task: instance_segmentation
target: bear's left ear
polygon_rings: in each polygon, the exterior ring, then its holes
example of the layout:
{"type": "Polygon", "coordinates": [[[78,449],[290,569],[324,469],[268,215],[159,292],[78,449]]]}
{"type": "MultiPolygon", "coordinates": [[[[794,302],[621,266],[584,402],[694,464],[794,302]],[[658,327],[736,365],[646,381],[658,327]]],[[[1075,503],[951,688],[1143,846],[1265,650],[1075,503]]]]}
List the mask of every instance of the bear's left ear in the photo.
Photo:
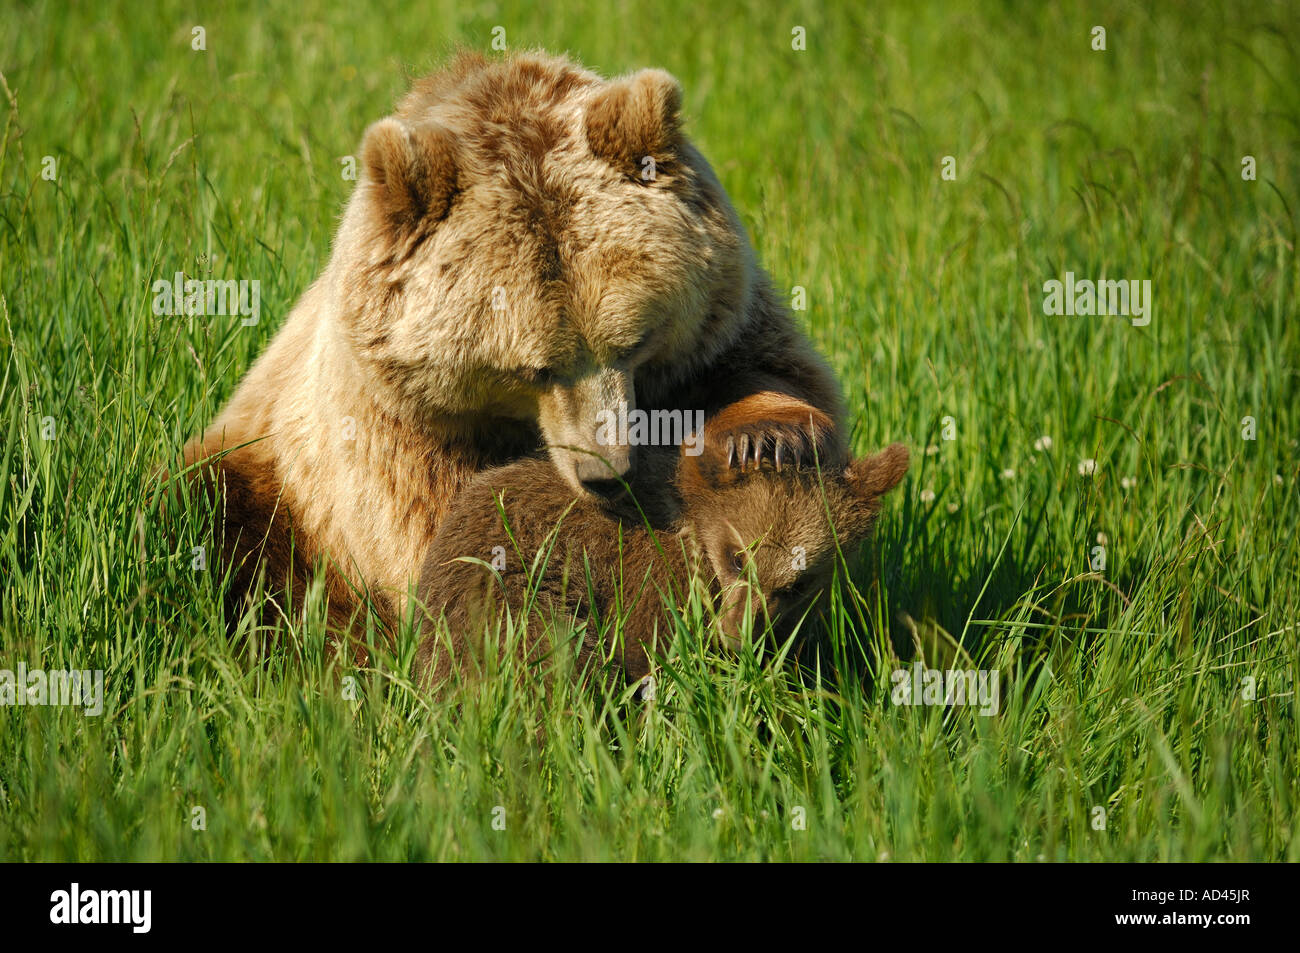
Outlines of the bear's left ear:
{"type": "Polygon", "coordinates": [[[431,123],[409,126],[400,120],[390,117],[379,121],[368,129],[362,144],[362,158],[374,199],[387,224],[398,232],[414,232],[421,226],[435,224],[446,216],[458,183],[452,136],[446,129],[431,123]]]}
{"type": "Polygon", "coordinates": [[[634,171],[642,169],[645,157],[652,157],[657,165],[662,164],[674,154],[680,134],[681,88],[676,79],[663,70],[647,69],[638,72],[627,78],[611,82],[598,92],[588,106],[586,116],[586,136],[593,153],[615,165],[634,171]]]}

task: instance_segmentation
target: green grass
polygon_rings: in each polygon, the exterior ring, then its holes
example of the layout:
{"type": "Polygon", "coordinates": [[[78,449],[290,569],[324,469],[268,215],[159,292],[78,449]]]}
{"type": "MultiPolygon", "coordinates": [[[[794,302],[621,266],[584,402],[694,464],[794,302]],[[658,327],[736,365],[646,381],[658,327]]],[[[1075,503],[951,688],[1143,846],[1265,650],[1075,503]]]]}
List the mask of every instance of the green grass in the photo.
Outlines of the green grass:
{"type": "MultiPolygon", "coordinates": [[[[186,4],[143,15],[131,6],[10,4],[0,45],[8,92],[0,157],[0,667],[101,668],[108,674],[104,717],[58,708],[0,708],[0,859],[637,859],[1300,860],[1300,754],[1296,686],[1300,668],[1300,508],[1296,216],[1300,206],[1300,30],[1289,3],[1091,4],[815,5],[567,2],[542,5],[399,4],[243,5],[196,20],[186,4]],[[689,130],[720,173],[779,287],[808,290],[799,319],[834,364],[850,400],[858,451],[905,439],[916,461],[826,624],[833,643],[919,644],[930,662],[1001,670],[1002,713],[891,705],[888,680],[830,671],[802,682],[784,668],[704,655],[691,619],[652,705],[560,684],[549,694],[509,676],[436,700],[420,696],[404,676],[411,640],[362,671],[339,671],[326,657],[319,610],[277,632],[250,633],[253,659],[224,635],[220,573],[190,570],[202,514],[159,511],[150,474],[209,420],[325,261],[335,219],[349,191],[339,162],[417,74],[459,42],[486,49],[498,23],[512,46],[567,51],[604,74],[661,65],[683,80],[689,130]],[[148,283],[174,272],[261,280],[262,324],[153,316],[148,283]],[[1042,283],[1065,274],[1152,280],[1154,321],[1044,316],[1042,283]],[[1107,540],[1105,572],[1089,569],[1099,533],[1107,540]],[[189,49],[195,22],[207,28],[207,52],[189,49]],[[808,50],[791,51],[792,26],[807,27],[808,50]],[[1107,51],[1089,48],[1095,24],[1107,26],[1107,51]],[[1257,181],[1240,178],[1246,154],[1257,157],[1257,181]],[[956,157],[957,180],[940,179],[944,155],[956,157]],[[57,182],[40,177],[45,155],[57,159],[57,182]]],[[[865,665],[886,675],[899,662],[878,652],[865,665]]]]}

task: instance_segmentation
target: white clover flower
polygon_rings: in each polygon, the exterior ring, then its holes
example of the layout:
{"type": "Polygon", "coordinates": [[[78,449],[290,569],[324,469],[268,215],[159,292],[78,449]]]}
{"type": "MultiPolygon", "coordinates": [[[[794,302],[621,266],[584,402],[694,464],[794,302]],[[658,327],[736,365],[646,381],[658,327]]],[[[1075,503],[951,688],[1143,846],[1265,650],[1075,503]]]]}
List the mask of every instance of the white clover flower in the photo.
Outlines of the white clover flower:
{"type": "Polygon", "coordinates": [[[724,810],[720,807],[715,809],[712,813],[712,818],[715,820],[720,820],[724,815],[724,810]]]}
{"type": "Polygon", "coordinates": [[[1091,476],[1095,473],[1097,465],[1095,459],[1089,458],[1080,461],[1078,465],[1078,472],[1080,476],[1091,476]]]}
{"type": "Polygon", "coordinates": [[[946,510],[950,514],[954,514],[958,512],[960,508],[960,504],[955,502],[947,504],[946,510]]]}
{"type": "Polygon", "coordinates": [[[931,444],[926,447],[925,452],[925,456],[933,456],[938,454],[940,449],[938,445],[931,444]]]}
{"type": "Polygon", "coordinates": [[[1284,482],[1283,478],[1281,474],[1274,474],[1274,483],[1278,486],[1282,486],[1284,482]]]}
{"type": "Polygon", "coordinates": [[[1012,468],[1007,468],[1002,471],[1000,475],[1003,480],[1013,480],[1016,476],[1016,471],[1012,468]]]}
{"type": "Polygon", "coordinates": [[[1051,449],[1052,445],[1052,438],[1046,434],[1036,439],[1034,443],[1034,449],[1039,452],[1044,452],[1051,449]]]}
{"type": "Polygon", "coordinates": [[[1108,537],[1106,533],[1102,532],[1097,532],[1096,539],[1097,543],[1104,546],[1108,544],[1108,537]]]}
{"type": "Polygon", "coordinates": [[[930,503],[935,501],[936,495],[933,489],[927,488],[921,491],[920,498],[922,503],[930,503]]]}
{"type": "Polygon", "coordinates": [[[1123,476],[1120,482],[1122,490],[1129,490],[1134,488],[1137,482],[1135,477],[1123,476]]]}

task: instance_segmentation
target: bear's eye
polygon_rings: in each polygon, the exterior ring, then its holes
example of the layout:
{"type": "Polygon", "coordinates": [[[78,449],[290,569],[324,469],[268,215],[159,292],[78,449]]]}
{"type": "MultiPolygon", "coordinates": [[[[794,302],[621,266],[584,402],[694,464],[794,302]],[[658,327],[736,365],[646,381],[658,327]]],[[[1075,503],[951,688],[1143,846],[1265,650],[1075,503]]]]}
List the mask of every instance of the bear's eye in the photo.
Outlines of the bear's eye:
{"type": "Polygon", "coordinates": [[[516,369],[515,376],[528,385],[544,389],[553,386],[556,380],[556,374],[548,368],[525,368],[516,369]]]}
{"type": "Polygon", "coordinates": [[[622,348],[613,353],[611,357],[613,363],[626,365],[632,363],[650,349],[654,333],[651,329],[646,331],[636,343],[630,346],[622,348]]]}
{"type": "Polygon", "coordinates": [[[745,554],[743,550],[738,550],[733,552],[730,558],[731,567],[738,574],[743,573],[745,568],[745,554]]]}

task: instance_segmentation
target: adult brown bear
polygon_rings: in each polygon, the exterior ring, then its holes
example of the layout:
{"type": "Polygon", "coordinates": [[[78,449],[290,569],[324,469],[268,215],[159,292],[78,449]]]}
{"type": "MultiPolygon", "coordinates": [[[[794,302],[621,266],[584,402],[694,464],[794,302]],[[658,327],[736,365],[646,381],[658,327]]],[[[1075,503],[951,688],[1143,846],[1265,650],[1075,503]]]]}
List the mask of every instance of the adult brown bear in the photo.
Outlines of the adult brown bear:
{"type": "Polygon", "coordinates": [[[842,405],[833,376],[800,331],[758,264],[738,217],[708,164],[680,131],[680,87],[669,74],[652,69],[609,82],[564,59],[528,53],[496,61],[464,54],[444,70],[417,82],[395,112],[366,131],[362,147],[363,176],[345,210],[328,263],[204,435],[186,448],[186,462],[220,489],[221,546],[235,565],[236,598],[265,570],[273,584],[293,578],[297,591],[323,567],[336,614],[367,589],[381,606],[398,614],[454,492],[474,473],[543,447],[577,493],[608,493],[613,480],[653,468],[648,449],[604,443],[598,432],[609,416],[636,408],[712,412],[749,394],[774,390],[824,410],[842,434],[842,405]]]}

